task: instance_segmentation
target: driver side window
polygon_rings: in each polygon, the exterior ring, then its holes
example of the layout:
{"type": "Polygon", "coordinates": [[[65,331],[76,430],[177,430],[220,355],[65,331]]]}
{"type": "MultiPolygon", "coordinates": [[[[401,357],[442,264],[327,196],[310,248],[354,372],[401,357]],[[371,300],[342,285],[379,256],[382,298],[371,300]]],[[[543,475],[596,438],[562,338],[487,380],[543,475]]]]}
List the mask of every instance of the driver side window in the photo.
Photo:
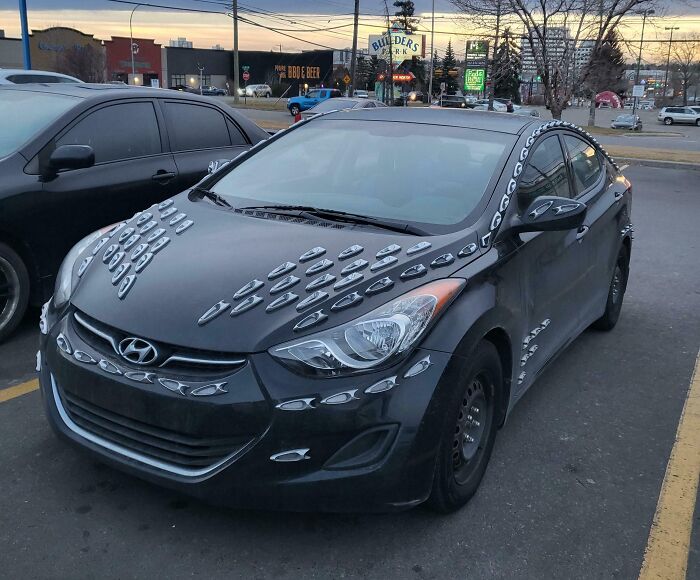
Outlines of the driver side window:
{"type": "Polygon", "coordinates": [[[555,134],[544,139],[529,156],[528,161],[521,175],[518,190],[518,207],[523,212],[535,198],[545,195],[564,197],[568,198],[572,197],[570,187],[566,163],[559,140],[555,134]]]}

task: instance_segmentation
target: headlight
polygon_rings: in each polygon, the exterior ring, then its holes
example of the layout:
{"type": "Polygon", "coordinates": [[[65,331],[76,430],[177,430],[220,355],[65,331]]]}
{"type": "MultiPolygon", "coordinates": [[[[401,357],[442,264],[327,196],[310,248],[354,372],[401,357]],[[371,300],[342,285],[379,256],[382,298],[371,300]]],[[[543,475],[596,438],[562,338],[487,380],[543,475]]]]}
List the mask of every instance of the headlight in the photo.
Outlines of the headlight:
{"type": "Polygon", "coordinates": [[[66,304],[70,298],[74,289],[76,276],[73,275],[74,265],[83,252],[97,239],[115,227],[115,225],[111,225],[94,232],[81,240],[71,249],[64,259],[62,263],[56,278],[53,300],[55,308],[59,308],[66,304]]]}
{"type": "Polygon", "coordinates": [[[467,283],[462,279],[443,279],[425,285],[407,293],[355,320],[328,330],[271,348],[270,354],[297,372],[333,376],[347,375],[393,364],[413,347],[429,327],[439,316],[467,283]]]}

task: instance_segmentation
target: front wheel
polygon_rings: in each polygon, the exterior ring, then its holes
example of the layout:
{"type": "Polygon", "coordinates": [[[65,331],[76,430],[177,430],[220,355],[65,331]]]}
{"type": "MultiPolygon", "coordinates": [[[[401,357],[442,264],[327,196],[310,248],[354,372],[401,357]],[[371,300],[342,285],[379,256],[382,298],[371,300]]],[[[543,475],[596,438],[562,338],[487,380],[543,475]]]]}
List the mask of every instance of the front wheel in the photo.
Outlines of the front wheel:
{"type": "Polygon", "coordinates": [[[626,289],[629,273],[629,256],[627,248],[624,245],[619,252],[609,289],[604,315],[593,323],[593,328],[606,331],[612,330],[615,326],[620,316],[624,295],[626,289]]]}
{"type": "Polygon", "coordinates": [[[669,117],[665,117],[667,118],[664,118],[664,124],[667,125],[672,125],[673,123],[673,119],[669,117]]]}
{"type": "Polygon", "coordinates": [[[300,112],[300,107],[297,105],[293,105],[290,107],[290,111],[291,115],[296,117],[300,112]]]}
{"type": "Polygon", "coordinates": [[[0,342],[10,335],[22,319],[27,307],[29,296],[29,278],[27,270],[21,258],[7,245],[0,243],[0,342]]]}
{"type": "Polygon", "coordinates": [[[696,126],[700,127],[700,119],[699,119],[697,120],[696,121],[696,126]]]}
{"type": "Polygon", "coordinates": [[[502,391],[502,369],[497,350],[491,342],[483,341],[469,357],[459,375],[459,382],[451,392],[439,447],[433,484],[429,504],[434,510],[448,514],[464,506],[476,492],[484,474],[492,452],[498,426],[497,421],[498,398],[502,391]]]}

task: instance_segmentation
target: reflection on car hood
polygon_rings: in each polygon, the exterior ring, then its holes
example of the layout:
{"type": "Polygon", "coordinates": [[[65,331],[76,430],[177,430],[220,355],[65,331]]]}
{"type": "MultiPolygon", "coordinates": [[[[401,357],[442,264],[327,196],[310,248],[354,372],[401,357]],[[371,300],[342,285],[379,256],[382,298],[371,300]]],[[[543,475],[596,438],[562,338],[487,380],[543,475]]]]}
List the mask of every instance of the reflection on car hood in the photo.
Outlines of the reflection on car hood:
{"type": "Polygon", "coordinates": [[[106,240],[95,242],[76,263],[74,271],[83,273],[71,302],[79,309],[101,322],[138,336],[188,347],[242,353],[260,351],[280,342],[350,320],[426,282],[451,275],[479,255],[475,231],[428,237],[411,236],[343,223],[317,222],[256,211],[249,212],[257,217],[215,207],[206,201],[192,202],[183,194],[128,219],[106,240]],[[322,311],[318,321],[308,315],[322,311]]]}

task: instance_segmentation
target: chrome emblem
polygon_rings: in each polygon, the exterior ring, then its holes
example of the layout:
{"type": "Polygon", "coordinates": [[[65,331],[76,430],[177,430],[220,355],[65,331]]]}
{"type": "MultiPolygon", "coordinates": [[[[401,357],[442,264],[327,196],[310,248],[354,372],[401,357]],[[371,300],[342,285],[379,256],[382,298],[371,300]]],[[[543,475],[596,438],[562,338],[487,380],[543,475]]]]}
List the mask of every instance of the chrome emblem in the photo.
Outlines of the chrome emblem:
{"type": "Polygon", "coordinates": [[[151,249],[151,253],[154,254],[156,253],[164,247],[170,242],[170,238],[166,236],[162,237],[153,245],[151,249]]]}
{"type": "Polygon", "coordinates": [[[325,299],[329,296],[328,293],[319,290],[314,292],[298,303],[296,307],[297,311],[301,311],[325,299]]]}
{"type": "Polygon", "coordinates": [[[335,276],[329,274],[325,274],[310,282],[305,289],[309,291],[324,287],[330,284],[336,280],[335,276]]]}
{"type": "Polygon", "coordinates": [[[153,216],[153,214],[149,212],[147,212],[140,215],[137,220],[136,223],[137,226],[141,226],[150,220],[153,216]]]}
{"type": "Polygon", "coordinates": [[[178,225],[175,231],[176,234],[180,234],[186,230],[194,224],[194,220],[186,220],[179,225],[178,225]]]}
{"type": "Polygon", "coordinates": [[[79,268],[77,273],[78,277],[82,277],[82,276],[89,265],[93,259],[93,256],[89,256],[84,259],[79,268]]]}
{"type": "Polygon", "coordinates": [[[343,276],[364,268],[370,263],[366,260],[362,259],[357,259],[343,268],[340,273],[342,277],[343,276]]]}
{"type": "Polygon", "coordinates": [[[431,247],[431,243],[426,241],[422,241],[407,249],[407,255],[411,255],[422,251],[427,249],[431,247]]]}
{"type": "Polygon", "coordinates": [[[226,382],[221,382],[219,383],[215,383],[199,387],[191,390],[189,394],[193,396],[211,396],[215,395],[224,394],[228,392],[225,388],[226,382]]]}
{"type": "Polygon", "coordinates": [[[152,242],[161,236],[165,233],[165,229],[161,228],[159,228],[151,232],[151,233],[146,240],[147,244],[152,242]]]}
{"type": "Polygon", "coordinates": [[[397,244],[392,244],[380,250],[376,254],[376,258],[381,258],[400,251],[401,247],[397,244]]]}
{"type": "Polygon", "coordinates": [[[366,295],[370,295],[382,292],[390,289],[395,285],[392,279],[388,277],[384,277],[370,285],[365,292],[366,295]]]}
{"type": "Polygon", "coordinates": [[[134,230],[133,226],[128,228],[122,231],[118,238],[119,243],[122,243],[133,234],[135,230],[134,230]]]}
{"type": "Polygon", "coordinates": [[[299,296],[291,292],[287,292],[269,304],[266,308],[266,312],[271,312],[276,310],[280,308],[297,300],[299,296]]]}
{"type": "Polygon", "coordinates": [[[322,310],[318,310],[304,318],[295,325],[293,329],[296,332],[300,331],[315,325],[322,322],[328,318],[328,317],[322,310]]]}
{"type": "Polygon", "coordinates": [[[436,258],[431,262],[430,266],[433,268],[437,268],[441,267],[446,266],[454,262],[455,258],[450,252],[445,254],[441,255],[436,258]]]}
{"type": "Polygon", "coordinates": [[[135,272],[139,273],[148,265],[153,258],[153,253],[149,252],[140,257],[138,261],[135,265],[135,272]]]}
{"type": "Polygon", "coordinates": [[[231,304],[222,300],[210,308],[199,318],[198,323],[199,327],[204,325],[218,316],[228,309],[231,304]]]}
{"type": "Polygon", "coordinates": [[[247,297],[231,310],[230,315],[231,317],[236,316],[254,307],[259,303],[263,302],[263,298],[257,295],[252,295],[247,297]]]}
{"type": "Polygon", "coordinates": [[[125,254],[124,252],[117,252],[112,258],[108,265],[109,272],[110,271],[114,271],[114,270],[119,264],[123,258],[124,258],[125,254]]]}
{"type": "Polygon", "coordinates": [[[178,211],[176,207],[172,207],[162,212],[160,216],[162,220],[164,220],[178,211]]]}
{"type": "Polygon", "coordinates": [[[261,288],[265,283],[257,279],[256,279],[251,281],[239,289],[233,296],[234,300],[237,300],[246,296],[261,288]]]}
{"type": "Polygon", "coordinates": [[[122,281],[119,287],[117,294],[119,299],[123,299],[130,290],[136,280],[136,276],[132,274],[133,275],[126,276],[122,281]]]}
{"type": "Polygon", "coordinates": [[[273,286],[270,290],[270,294],[275,294],[283,291],[297,284],[301,280],[293,274],[282,279],[273,286]]]}
{"type": "Polygon", "coordinates": [[[126,262],[119,265],[119,266],[114,273],[111,280],[113,285],[118,284],[125,275],[131,266],[131,262],[126,262]]]}
{"type": "Polygon", "coordinates": [[[183,220],[187,217],[187,213],[178,213],[177,215],[172,218],[169,222],[169,225],[172,226],[177,224],[183,220]]]}
{"type": "Polygon", "coordinates": [[[427,268],[422,264],[417,264],[410,267],[404,271],[402,273],[400,276],[402,280],[406,280],[422,276],[427,273],[427,268]]]}
{"type": "Polygon", "coordinates": [[[157,207],[158,211],[162,211],[171,206],[174,202],[171,198],[160,203],[157,207]]]}
{"type": "Polygon", "coordinates": [[[151,364],[158,358],[158,352],[155,346],[144,339],[129,337],[122,340],[118,346],[118,353],[126,360],[134,364],[143,365],[151,364]]]}
{"type": "Polygon", "coordinates": [[[363,279],[363,274],[355,272],[342,279],[335,283],[334,287],[333,287],[336,291],[351,285],[354,283],[359,281],[363,279]]]}
{"type": "Polygon", "coordinates": [[[296,265],[291,262],[285,262],[272,270],[268,275],[268,279],[272,280],[273,279],[283,275],[295,269],[296,265]]]}
{"type": "Polygon", "coordinates": [[[110,261],[110,260],[118,250],[120,245],[116,244],[111,244],[106,250],[103,255],[103,263],[106,263],[110,261]]]}
{"type": "Polygon", "coordinates": [[[141,235],[135,234],[131,236],[130,236],[124,244],[124,250],[130,250],[138,241],[141,235]]]}
{"type": "Polygon", "coordinates": [[[395,256],[387,256],[374,263],[369,269],[373,272],[382,269],[391,265],[397,262],[398,258],[395,256]]]}
{"type": "Polygon", "coordinates": [[[134,261],[141,257],[148,249],[148,244],[144,243],[141,244],[135,248],[131,255],[131,260],[134,261]]]}
{"type": "Polygon", "coordinates": [[[345,296],[336,302],[331,306],[331,311],[336,312],[342,310],[351,306],[355,304],[359,304],[364,298],[357,292],[355,292],[345,296]]]}
{"type": "Polygon", "coordinates": [[[326,252],[325,248],[318,246],[309,250],[300,256],[299,261],[301,262],[305,262],[322,255],[326,252]]]}
{"type": "Polygon", "coordinates": [[[148,232],[154,228],[157,224],[156,220],[152,220],[142,226],[138,233],[143,234],[144,234],[148,232]]]}
{"type": "Polygon", "coordinates": [[[94,255],[109,241],[109,237],[104,237],[99,240],[99,241],[93,249],[92,254],[94,255]]]}
{"type": "Polygon", "coordinates": [[[306,270],[306,275],[312,275],[323,271],[333,266],[333,262],[328,259],[324,259],[317,262],[311,266],[306,270]]]}
{"type": "Polygon", "coordinates": [[[362,246],[355,244],[342,251],[338,257],[341,261],[342,260],[352,257],[362,252],[364,249],[362,246]]]}

